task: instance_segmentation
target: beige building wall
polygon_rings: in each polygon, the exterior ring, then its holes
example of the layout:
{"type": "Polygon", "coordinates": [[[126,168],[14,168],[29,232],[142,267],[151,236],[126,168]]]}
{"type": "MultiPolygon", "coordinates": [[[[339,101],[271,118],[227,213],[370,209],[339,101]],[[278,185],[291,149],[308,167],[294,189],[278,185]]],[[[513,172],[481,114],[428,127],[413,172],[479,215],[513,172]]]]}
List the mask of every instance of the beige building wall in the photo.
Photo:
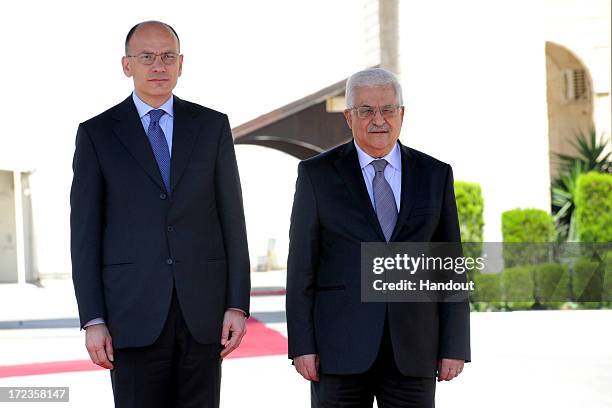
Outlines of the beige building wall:
{"type": "Polygon", "coordinates": [[[485,241],[501,241],[501,213],[519,207],[534,207],[550,211],[549,180],[545,42],[541,28],[542,4],[524,0],[503,3],[477,0],[454,2],[440,0],[424,2],[400,2],[400,61],[406,108],[402,138],[403,142],[453,165],[455,179],[480,183],[485,201],[485,241]]]}
{"type": "Polygon", "coordinates": [[[593,117],[598,134],[605,133],[609,138],[612,129],[611,122],[611,104],[610,100],[611,80],[611,2],[607,0],[544,0],[545,8],[545,14],[543,20],[545,39],[565,47],[576,55],[577,59],[588,68],[592,79],[594,108],[593,117]]]}
{"type": "Polygon", "coordinates": [[[562,172],[561,163],[558,157],[559,154],[572,155],[575,150],[572,144],[578,135],[589,135],[589,130],[594,127],[593,116],[593,102],[592,81],[587,68],[566,48],[554,43],[546,42],[547,93],[550,157],[550,172],[554,179],[562,172]]]}
{"type": "Polygon", "coordinates": [[[380,23],[379,14],[379,4],[380,0],[361,0],[361,6],[363,34],[363,49],[364,59],[366,67],[376,66],[381,63],[380,23]]]}
{"type": "Polygon", "coordinates": [[[34,250],[34,237],[33,230],[29,180],[30,173],[16,170],[0,170],[0,283],[17,283],[34,282],[39,279],[38,271],[36,265],[36,254],[34,250]]]}
{"type": "Polygon", "coordinates": [[[400,54],[399,33],[399,8],[400,0],[361,0],[362,9],[363,45],[364,58],[367,67],[376,66],[381,66],[394,72],[399,75],[401,67],[399,61],[400,54]]]}
{"type": "MultiPolygon", "coordinates": [[[[427,2],[400,1],[397,47],[399,67],[393,71],[399,73],[403,84],[406,112],[402,141],[452,164],[455,170],[455,179],[481,183],[485,199],[485,239],[491,241],[501,240],[501,212],[518,207],[536,207],[550,212],[550,179],[557,174],[552,152],[572,153],[566,140],[594,125],[599,133],[610,137],[610,2],[601,0],[520,0],[506,3],[481,0],[452,1],[436,0],[427,2]],[[584,69],[588,95],[575,101],[563,100],[567,96],[565,71],[584,69]]],[[[386,40],[380,37],[378,64],[391,69],[382,62],[386,40]]],[[[371,32],[384,26],[386,20],[371,25],[371,32]]],[[[388,5],[384,0],[377,2],[366,0],[370,5],[388,5]]],[[[369,57],[375,54],[367,47],[369,57]]]]}
{"type": "Polygon", "coordinates": [[[13,172],[9,171],[0,170],[0,283],[17,283],[17,256],[16,233],[15,210],[13,172]]]}
{"type": "MultiPolygon", "coordinates": [[[[611,4],[609,0],[545,0],[545,13],[543,21],[544,32],[547,43],[547,69],[549,73],[549,111],[551,152],[570,154],[575,151],[566,140],[572,140],[579,131],[586,132],[594,125],[598,136],[603,136],[610,144],[611,127],[611,100],[610,96],[611,80],[611,4]],[[566,90],[562,70],[567,69],[585,69],[587,73],[587,95],[579,100],[568,101],[565,94],[566,90]]],[[[551,154],[551,172],[555,175],[559,174],[556,157],[551,154]]]]}

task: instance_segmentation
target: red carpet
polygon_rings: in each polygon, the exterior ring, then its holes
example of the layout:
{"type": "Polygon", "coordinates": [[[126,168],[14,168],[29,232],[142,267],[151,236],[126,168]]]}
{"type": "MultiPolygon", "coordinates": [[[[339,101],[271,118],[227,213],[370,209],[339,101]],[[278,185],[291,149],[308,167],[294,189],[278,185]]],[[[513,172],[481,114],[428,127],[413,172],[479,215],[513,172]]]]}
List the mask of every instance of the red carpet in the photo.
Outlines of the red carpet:
{"type": "MultiPolygon", "coordinates": [[[[276,331],[268,328],[262,323],[251,317],[247,322],[247,333],[239,348],[229,355],[228,359],[237,358],[277,355],[287,355],[287,342],[286,338],[276,331]]],[[[14,365],[0,366],[0,378],[63,373],[70,372],[104,370],[88,360],[73,360],[71,361],[63,361],[14,365]]]]}
{"type": "Polygon", "coordinates": [[[234,358],[251,357],[275,355],[287,355],[288,349],[287,339],[278,332],[267,327],[262,323],[252,317],[247,320],[247,333],[243,339],[239,348],[230,354],[228,358],[234,358]]]}
{"type": "Polygon", "coordinates": [[[89,360],[74,360],[70,361],[64,361],[41,363],[24,364],[20,365],[0,366],[0,378],[26,376],[34,375],[55,374],[70,372],[87,371],[102,370],[104,369],[94,364],[89,360]]]}

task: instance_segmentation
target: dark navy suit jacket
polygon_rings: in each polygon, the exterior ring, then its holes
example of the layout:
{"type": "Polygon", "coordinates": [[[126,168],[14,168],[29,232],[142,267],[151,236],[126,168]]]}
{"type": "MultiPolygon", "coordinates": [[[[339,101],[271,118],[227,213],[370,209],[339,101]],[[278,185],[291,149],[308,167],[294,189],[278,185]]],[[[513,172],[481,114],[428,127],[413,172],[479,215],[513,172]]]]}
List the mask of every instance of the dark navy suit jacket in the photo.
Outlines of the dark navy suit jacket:
{"type": "Polygon", "coordinates": [[[73,166],[74,174],[71,192],[71,238],[72,272],[82,326],[93,318],[104,317],[117,348],[151,345],[159,336],[168,312],[174,284],[182,312],[191,334],[199,343],[216,343],[220,341],[224,311],[228,308],[237,308],[248,312],[250,287],[249,261],[240,184],[229,122],[226,115],[174,97],[174,120],[171,171],[171,192],[166,191],[151,148],[131,96],[123,102],[78,126],[73,166]]]}
{"type": "MultiPolygon", "coordinates": [[[[375,361],[381,342],[385,320],[388,319],[395,360],[403,375],[422,377],[435,377],[439,358],[470,359],[469,322],[469,306],[467,302],[443,303],[361,303],[360,254],[362,242],[386,242],[367,192],[354,143],[350,142],[300,163],[291,221],[286,302],[290,358],[306,354],[319,354],[321,372],[329,374],[353,374],[365,372],[375,361]]],[[[401,207],[391,242],[460,242],[459,224],[454,194],[451,166],[413,149],[401,145],[402,168],[401,207]]]]}

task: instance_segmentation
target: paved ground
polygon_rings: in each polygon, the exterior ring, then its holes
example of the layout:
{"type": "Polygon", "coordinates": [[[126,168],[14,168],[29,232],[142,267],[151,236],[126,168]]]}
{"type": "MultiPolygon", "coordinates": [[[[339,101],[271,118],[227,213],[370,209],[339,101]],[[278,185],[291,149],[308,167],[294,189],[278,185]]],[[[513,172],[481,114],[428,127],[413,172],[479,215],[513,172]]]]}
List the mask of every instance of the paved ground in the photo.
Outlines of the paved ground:
{"type": "MultiPolygon", "coordinates": [[[[612,311],[532,311],[505,313],[472,313],[472,341],[473,359],[460,378],[449,383],[438,384],[437,407],[550,407],[557,408],[582,406],[592,408],[612,408],[612,311]]],[[[71,402],[54,406],[88,407],[113,407],[109,375],[104,370],[72,372],[64,372],[61,362],[86,360],[83,333],[79,332],[75,304],[70,281],[47,282],[45,288],[0,285],[0,386],[69,386],[71,402]],[[26,364],[56,362],[48,367],[56,374],[5,377],[8,365],[22,370],[33,367],[26,364]]],[[[309,385],[297,375],[285,356],[276,349],[271,350],[277,355],[228,359],[223,364],[222,407],[308,408],[309,385]]],[[[284,274],[280,272],[254,273],[253,282],[257,291],[266,295],[252,297],[253,316],[269,329],[259,339],[286,336],[283,294],[284,274]]],[[[4,404],[0,406],[37,407],[41,404],[4,404]]],[[[38,364],[36,370],[46,366],[38,364]]]]}

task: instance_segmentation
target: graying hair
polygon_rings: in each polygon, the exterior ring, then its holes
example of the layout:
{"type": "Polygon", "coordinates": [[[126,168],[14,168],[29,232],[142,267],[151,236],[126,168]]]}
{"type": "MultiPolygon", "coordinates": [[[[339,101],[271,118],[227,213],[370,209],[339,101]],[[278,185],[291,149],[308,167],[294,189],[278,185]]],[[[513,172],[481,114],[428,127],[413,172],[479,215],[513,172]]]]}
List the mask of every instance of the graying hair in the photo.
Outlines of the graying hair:
{"type": "Polygon", "coordinates": [[[354,107],[354,88],[393,85],[397,99],[399,105],[403,105],[402,88],[395,74],[383,68],[369,68],[353,74],[347,80],[345,93],[346,105],[349,109],[354,107]]]}

